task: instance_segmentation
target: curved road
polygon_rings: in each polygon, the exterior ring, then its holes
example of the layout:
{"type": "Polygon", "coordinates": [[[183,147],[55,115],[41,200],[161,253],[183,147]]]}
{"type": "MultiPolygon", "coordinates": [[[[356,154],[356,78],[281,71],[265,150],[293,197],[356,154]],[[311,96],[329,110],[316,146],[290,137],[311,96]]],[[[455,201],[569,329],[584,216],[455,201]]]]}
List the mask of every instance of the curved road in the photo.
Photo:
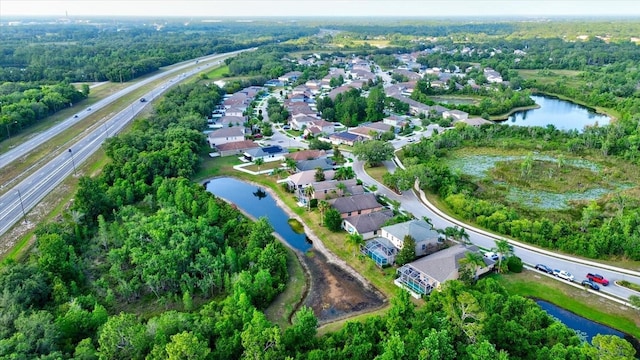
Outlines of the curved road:
{"type": "MultiPolygon", "coordinates": [[[[17,222],[44,197],[68,176],[76,172],[76,168],[90,156],[99,149],[105,139],[117,133],[125,126],[152,100],[158,96],[166,89],[200,72],[200,68],[217,64],[220,59],[244,51],[253,50],[248,49],[239,51],[206,57],[198,59],[202,64],[196,69],[189,70],[179,74],[143,95],[149,102],[135,101],[101,125],[89,131],[88,134],[68,148],[60,149],[58,155],[0,197],[0,235],[5,233],[11,226],[17,222]]],[[[71,118],[61,123],[21,145],[4,154],[0,158],[0,167],[31,150],[47,139],[61,132],[81,119],[80,114],[78,118],[71,118]]],[[[108,97],[92,105],[91,112],[104,106],[127,94],[143,85],[167,75],[166,71],[108,97]]],[[[194,59],[172,69],[167,73],[179,72],[188,67],[193,66],[194,59]]]]}
{"type": "MultiPolygon", "coordinates": [[[[514,254],[522,259],[523,263],[530,264],[543,263],[555,269],[567,270],[573,274],[578,285],[585,277],[588,272],[597,272],[612,282],[608,287],[600,286],[601,292],[626,300],[631,295],[638,294],[626,288],[615,285],[613,280],[626,280],[640,284],[640,276],[635,272],[624,269],[618,269],[588,261],[567,257],[563,258],[556,254],[513,241],[509,241],[513,246],[514,254]]],[[[434,207],[425,205],[416,195],[413,191],[406,191],[400,196],[369,176],[364,170],[364,165],[362,161],[354,160],[353,168],[358,178],[366,184],[375,184],[378,188],[376,193],[401,203],[401,209],[411,213],[417,218],[427,217],[431,220],[434,227],[443,229],[447,227],[457,226],[464,227],[467,231],[472,243],[486,249],[495,248],[495,240],[503,238],[472,227],[450,218],[434,207]]],[[[390,161],[384,163],[391,173],[395,170],[395,164],[390,161]]]]}

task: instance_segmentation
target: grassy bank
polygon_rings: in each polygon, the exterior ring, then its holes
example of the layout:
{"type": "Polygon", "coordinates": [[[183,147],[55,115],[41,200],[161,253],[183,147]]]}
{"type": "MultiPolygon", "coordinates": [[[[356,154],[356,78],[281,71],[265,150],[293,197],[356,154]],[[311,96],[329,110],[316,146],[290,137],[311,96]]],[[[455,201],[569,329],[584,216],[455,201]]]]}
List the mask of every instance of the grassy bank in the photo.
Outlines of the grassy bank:
{"type": "Polygon", "coordinates": [[[626,333],[640,340],[640,312],[605,299],[601,297],[532,271],[525,271],[521,274],[493,275],[507,290],[511,294],[540,299],[553,303],[587,319],[606,325],[626,333]]]}
{"type": "Polygon", "coordinates": [[[264,312],[268,319],[272,322],[277,324],[283,329],[291,325],[290,319],[294,311],[304,296],[307,282],[304,270],[294,251],[287,247],[287,267],[289,279],[285,288],[284,292],[277,296],[276,298],[264,312]]]}

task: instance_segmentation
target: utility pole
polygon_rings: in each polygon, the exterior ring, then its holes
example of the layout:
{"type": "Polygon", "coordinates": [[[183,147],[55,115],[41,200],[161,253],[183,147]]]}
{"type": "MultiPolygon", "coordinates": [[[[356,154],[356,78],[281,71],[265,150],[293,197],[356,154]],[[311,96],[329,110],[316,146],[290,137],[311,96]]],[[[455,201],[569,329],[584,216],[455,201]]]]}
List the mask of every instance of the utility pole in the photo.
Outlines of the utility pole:
{"type": "Polygon", "coordinates": [[[77,176],[77,173],[74,160],[73,153],[72,149],[70,148],[69,147],[68,151],[71,155],[72,165],[73,165],[74,175],[77,176]]]}
{"type": "Polygon", "coordinates": [[[27,222],[25,210],[24,208],[22,199],[20,190],[18,188],[17,190],[19,197],[19,199],[23,216],[23,220],[26,225],[27,223],[27,222]]]}

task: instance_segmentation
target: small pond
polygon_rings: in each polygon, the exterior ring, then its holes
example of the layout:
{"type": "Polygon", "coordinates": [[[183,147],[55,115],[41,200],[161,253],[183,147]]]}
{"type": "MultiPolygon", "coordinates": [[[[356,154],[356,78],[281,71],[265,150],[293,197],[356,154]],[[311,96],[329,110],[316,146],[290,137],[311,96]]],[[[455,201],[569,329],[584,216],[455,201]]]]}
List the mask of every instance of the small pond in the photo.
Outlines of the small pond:
{"type": "Polygon", "coordinates": [[[232,178],[216,178],[205,183],[207,190],[217,196],[233,203],[239,208],[249,214],[257,218],[262,217],[266,217],[276,232],[292,247],[302,252],[309,250],[312,246],[305,234],[300,234],[295,232],[288,223],[289,217],[288,215],[263,188],[232,178]]]}
{"type": "Polygon", "coordinates": [[[625,339],[625,334],[609,327],[592,321],[577,315],[567,310],[545,301],[541,300],[535,300],[536,303],[551,316],[557,319],[568,327],[585,336],[585,340],[591,343],[593,337],[599,334],[604,335],[615,335],[625,339]]]}
{"type": "Polygon", "coordinates": [[[550,124],[554,125],[557,129],[566,130],[574,130],[582,131],[585,126],[590,126],[597,123],[599,126],[609,124],[610,120],[608,116],[597,113],[591,109],[571,102],[554,98],[543,96],[530,96],[540,107],[535,109],[514,112],[504,123],[504,124],[523,126],[539,126],[544,127],[550,124]]]}

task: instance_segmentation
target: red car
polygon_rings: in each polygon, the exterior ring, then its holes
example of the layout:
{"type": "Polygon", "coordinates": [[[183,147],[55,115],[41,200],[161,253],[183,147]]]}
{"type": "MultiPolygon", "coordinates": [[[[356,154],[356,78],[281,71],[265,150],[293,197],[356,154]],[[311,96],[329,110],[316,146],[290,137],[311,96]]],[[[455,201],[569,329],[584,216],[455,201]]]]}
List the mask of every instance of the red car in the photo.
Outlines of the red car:
{"type": "Polygon", "coordinates": [[[587,278],[588,279],[592,281],[600,284],[604,286],[606,286],[609,284],[609,280],[608,280],[601,275],[597,274],[588,273],[586,276],[587,278]]]}

